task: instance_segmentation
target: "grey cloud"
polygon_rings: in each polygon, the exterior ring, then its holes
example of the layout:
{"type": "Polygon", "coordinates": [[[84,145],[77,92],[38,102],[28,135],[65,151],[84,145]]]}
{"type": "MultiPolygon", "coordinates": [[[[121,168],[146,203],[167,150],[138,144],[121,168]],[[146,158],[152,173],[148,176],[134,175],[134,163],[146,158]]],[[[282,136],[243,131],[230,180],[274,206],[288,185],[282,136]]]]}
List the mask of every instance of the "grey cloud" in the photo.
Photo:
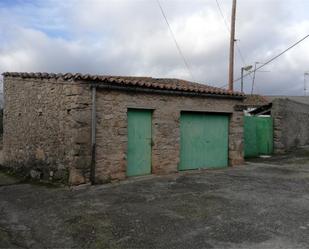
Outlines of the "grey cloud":
{"type": "MultiPolygon", "coordinates": [[[[0,71],[32,71],[75,72],[126,75],[147,75],[159,77],[173,77],[190,79],[190,76],[178,54],[170,34],[155,1],[145,0],[97,0],[65,1],[52,0],[24,6],[20,5],[8,8],[2,6],[0,10],[0,32],[2,45],[0,49],[0,71]],[[8,24],[11,28],[7,29],[8,24]]],[[[196,80],[218,86],[224,85],[227,80],[228,46],[228,33],[219,14],[214,0],[199,0],[191,1],[161,0],[173,30],[194,74],[196,80]]],[[[238,1],[237,34],[238,42],[247,64],[252,64],[256,61],[264,61],[273,56],[308,32],[309,26],[303,7],[309,5],[306,0],[293,1],[265,0],[238,1]]],[[[271,68],[271,73],[258,73],[257,78],[257,91],[264,94],[303,94],[303,72],[309,69],[309,58],[304,56],[309,48],[309,40],[266,68],[271,68]]],[[[230,10],[230,1],[220,0],[224,14],[228,17],[230,10]]],[[[235,78],[239,77],[240,67],[244,65],[238,54],[236,58],[235,78]]],[[[245,78],[246,90],[249,91],[251,86],[251,78],[245,78]]],[[[239,82],[235,85],[239,89],[239,82]]]]}

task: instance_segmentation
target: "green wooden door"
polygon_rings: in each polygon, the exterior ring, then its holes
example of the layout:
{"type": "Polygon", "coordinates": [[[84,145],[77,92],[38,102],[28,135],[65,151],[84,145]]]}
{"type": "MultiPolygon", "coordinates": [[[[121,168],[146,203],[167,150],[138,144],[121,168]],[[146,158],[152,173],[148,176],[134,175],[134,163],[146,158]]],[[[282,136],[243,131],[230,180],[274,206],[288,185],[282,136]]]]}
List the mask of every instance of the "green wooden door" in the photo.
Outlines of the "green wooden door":
{"type": "Polygon", "coordinates": [[[184,170],[202,168],[222,168],[228,166],[228,130],[229,118],[225,115],[217,115],[198,113],[182,113],[180,122],[181,138],[181,146],[179,170],[184,170]]]}
{"type": "Polygon", "coordinates": [[[258,150],[260,155],[271,155],[273,152],[273,121],[272,117],[257,117],[257,138],[258,150]]]}
{"type": "Polygon", "coordinates": [[[259,152],[257,140],[257,121],[256,117],[250,116],[245,116],[244,119],[244,153],[245,157],[257,157],[259,154],[259,152]]]}
{"type": "Polygon", "coordinates": [[[151,174],[151,138],[152,116],[152,112],[148,110],[128,109],[128,143],[127,166],[127,176],[133,176],[151,174]]]}
{"type": "Polygon", "coordinates": [[[260,155],[271,155],[273,152],[273,121],[272,117],[270,117],[244,116],[244,153],[246,158],[252,157],[256,157],[260,155]]]}

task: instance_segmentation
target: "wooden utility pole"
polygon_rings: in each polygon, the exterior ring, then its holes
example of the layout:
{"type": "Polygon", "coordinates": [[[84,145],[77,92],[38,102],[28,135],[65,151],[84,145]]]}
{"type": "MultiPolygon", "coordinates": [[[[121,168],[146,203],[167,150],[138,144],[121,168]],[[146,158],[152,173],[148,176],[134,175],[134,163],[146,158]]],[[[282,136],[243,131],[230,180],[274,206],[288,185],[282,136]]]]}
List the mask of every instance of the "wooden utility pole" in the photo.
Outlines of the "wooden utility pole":
{"type": "Polygon", "coordinates": [[[229,64],[229,70],[228,89],[232,91],[233,91],[234,73],[234,54],[235,36],[235,30],[236,12],[236,0],[233,0],[232,9],[231,20],[231,24],[230,41],[230,45],[229,64]]]}

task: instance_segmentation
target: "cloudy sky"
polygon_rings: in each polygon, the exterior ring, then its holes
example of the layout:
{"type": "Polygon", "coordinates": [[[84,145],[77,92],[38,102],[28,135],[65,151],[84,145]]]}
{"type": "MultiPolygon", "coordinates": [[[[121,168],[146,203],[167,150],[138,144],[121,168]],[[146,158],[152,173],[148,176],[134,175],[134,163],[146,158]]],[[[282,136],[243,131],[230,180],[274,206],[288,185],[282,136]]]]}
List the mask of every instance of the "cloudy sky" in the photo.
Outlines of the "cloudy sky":
{"type": "MultiPolygon", "coordinates": [[[[226,85],[228,68],[229,31],[226,25],[230,23],[231,0],[218,0],[226,20],[224,21],[219,11],[216,0],[160,0],[174,34],[192,72],[193,79],[178,52],[167,25],[163,18],[156,0],[0,0],[0,71],[78,72],[114,75],[133,75],[181,78],[220,87],[226,85]]],[[[236,59],[235,78],[239,77],[242,66],[266,61],[309,33],[309,0],[238,0],[236,36],[243,60],[236,49],[236,59]]],[[[304,72],[309,70],[309,38],[274,62],[262,69],[256,76],[255,93],[266,94],[304,95],[304,72]]],[[[249,76],[245,81],[245,90],[250,93],[252,80],[249,76]]],[[[236,81],[236,90],[241,85],[236,81]]]]}

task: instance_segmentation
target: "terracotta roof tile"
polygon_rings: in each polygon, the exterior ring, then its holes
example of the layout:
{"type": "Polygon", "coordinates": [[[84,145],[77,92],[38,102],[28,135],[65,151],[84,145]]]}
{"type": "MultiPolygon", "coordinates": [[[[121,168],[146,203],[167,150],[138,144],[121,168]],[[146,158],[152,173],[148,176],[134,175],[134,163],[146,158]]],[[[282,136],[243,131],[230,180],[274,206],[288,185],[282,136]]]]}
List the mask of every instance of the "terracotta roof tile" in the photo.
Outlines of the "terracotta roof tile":
{"type": "Polygon", "coordinates": [[[206,85],[179,79],[154,78],[148,77],[115,76],[97,75],[74,73],[76,74],[68,73],[63,74],[47,73],[33,73],[5,72],[2,76],[9,77],[34,78],[47,78],[45,79],[53,78],[57,79],[60,78],[64,80],[82,80],[92,82],[99,84],[118,84],[128,86],[136,86],[155,89],[160,89],[174,91],[181,91],[215,95],[232,96],[244,97],[244,94],[239,92],[235,92],[224,89],[206,85]]]}

